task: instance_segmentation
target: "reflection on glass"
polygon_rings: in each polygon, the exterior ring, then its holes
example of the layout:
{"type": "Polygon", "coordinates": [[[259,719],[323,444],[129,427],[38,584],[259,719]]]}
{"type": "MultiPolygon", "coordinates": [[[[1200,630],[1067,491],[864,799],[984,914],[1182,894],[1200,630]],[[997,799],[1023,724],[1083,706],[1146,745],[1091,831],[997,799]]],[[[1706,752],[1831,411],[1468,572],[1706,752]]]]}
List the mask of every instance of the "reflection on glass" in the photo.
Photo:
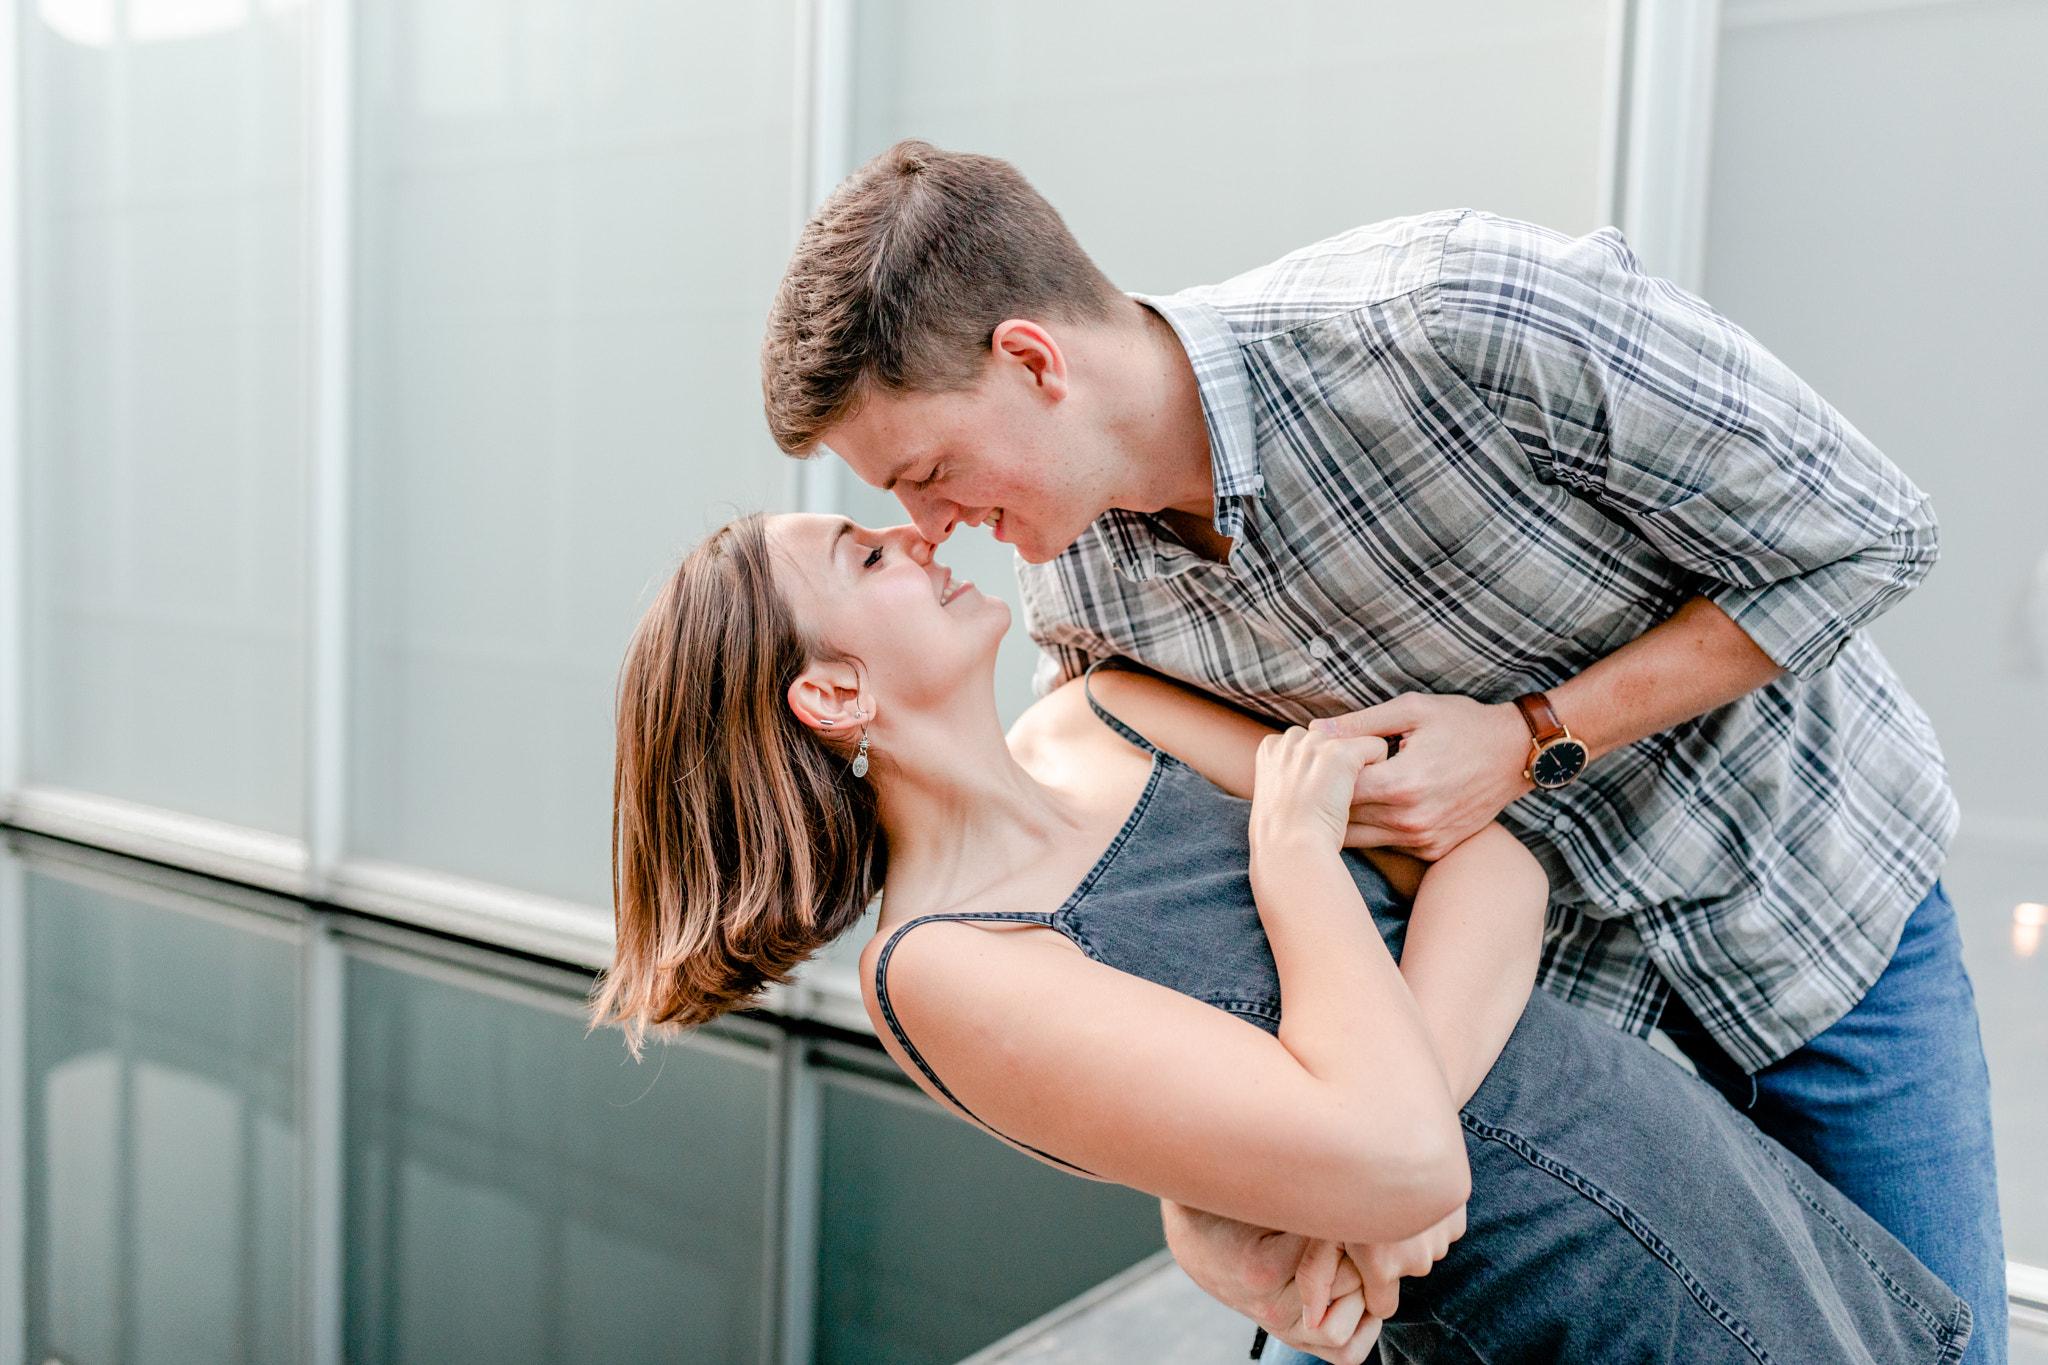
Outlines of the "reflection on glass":
{"type": "Polygon", "coordinates": [[[361,1365],[518,1365],[522,1362],[755,1362],[761,1338],[772,1079],[765,1052],[713,1043],[655,1046],[644,1066],[627,1065],[616,1034],[587,1037],[571,1001],[559,1012],[363,962],[349,966],[348,1359],[361,1365]]]}
{"type": "Polygon", "coordinates": [[[359,27],[360,149],[356,451],[360,480],[356,851],[597,905],[607,904],[612,682],[644,595],[681,550],[730,514],[775,503],[791,475],[763,426],[756,355],[764,316],[790,244],[790,119],[795,41],[789,4],[588,4],[575,0],[362,0],[359,27]]]}
{"type": "Polygon", "coordinates": [[[2048,905],[2026,901],[2015,907],[2013,919],[2012,942],[2013,952],[2020,957],[2031,957],[2039,948],[2044,924],[2048,924],[2048,905]]]}
{"type": "Polygon", "coordinates": [[[299,831],[302,786],[304,397],[303,6],[255,0],[40,0],[22,13],[23,339],[29,590],[29,775],[34,779],[293,835],[299,831]]]}
{"type": "Polygon", "coordinates": [[[288,1362],[297,1356],[294,1328],[298,1234],[298,1132],[295,1102],[297,949],[286,939],[229,927],[33,874],[27,879],[29,1016],[29,1341],[32,1360],[59,1359],[70,1365],[204,1361],[288,1362]]]}
{"type": "Polygon", "coordinates": [[[1157,1200],[1119,1186],[1096,1184],[1056,1171],[963,1124],[899,1083],[824,1072],[824,1151],[815,1348],[816,1365],[950,1365],[1163,1246],[1157,1200]]]}

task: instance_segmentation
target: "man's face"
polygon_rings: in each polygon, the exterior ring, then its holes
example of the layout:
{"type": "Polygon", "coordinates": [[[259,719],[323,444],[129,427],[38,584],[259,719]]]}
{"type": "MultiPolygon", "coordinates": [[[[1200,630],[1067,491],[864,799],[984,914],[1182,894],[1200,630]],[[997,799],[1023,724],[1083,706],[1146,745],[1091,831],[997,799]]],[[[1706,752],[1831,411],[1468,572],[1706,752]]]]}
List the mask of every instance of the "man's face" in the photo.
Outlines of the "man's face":
{"type": "Polygon", "coordinates": [[[1065,383],[1048,383],[1042,374],[998,352],[975,389],[941,394],[876,393],[852,417],[828,430],[822,441],[865,482],[894,493],[922,534],[933,543],[944,542],[956,524],[990,525],[997,539],[1013,545],[1029,563],[1044,563],[1068,548],[1110,505],[1119,451],[1091,433],[1075,413],[1065,383]]]}

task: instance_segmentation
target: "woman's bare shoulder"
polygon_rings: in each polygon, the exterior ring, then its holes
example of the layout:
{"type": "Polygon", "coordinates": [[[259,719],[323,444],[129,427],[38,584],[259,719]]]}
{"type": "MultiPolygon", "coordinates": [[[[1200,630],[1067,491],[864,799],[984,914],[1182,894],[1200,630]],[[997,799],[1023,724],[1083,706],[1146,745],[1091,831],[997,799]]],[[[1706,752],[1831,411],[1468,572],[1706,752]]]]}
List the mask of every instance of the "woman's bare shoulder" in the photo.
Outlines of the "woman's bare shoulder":
{"type": "Polygon", "coordinates": [[[1102,728],[1092,715],[1086,701],[1085,680],[1078,677],[1063,684],[1027,708],[1010,727],[1006,737],[1013,755],[1028,768],[1035,759],[1044,757],[1049,749],[1086,738],[1089,730],[1102,728]]]}
{"type": "MultiPolygon", "coordinates": [[[[1012,756],[1039,781],[1062,787],[1076,781],[1092,780],[1108,769],[1133,761],[1150,761],[1148,756],[1098,719],[1088,704],[1088,681],[1077,677],[1040,699],[1013,724],[1007,736],[1012,756]]],[[[1092,684],[1099,700],[1103,695],[1110,673],[1096,673],[1092,684]]]]}
{"type": "Polygon", "coordinates": [[[1055,930],[1032,922],[996,923],[938,920],[921,923],[915,917],[881,927],[864,948],[859,961],[861,994],[868,1016],[884,1046],[916,1081],[940,1100],[948,1098],[929,1085],[903,1049],[902,1028],[927,1046],[956,1032],[978,1033],[994,1026],[1006,1006],[1014,1008],[1014,993],[1004,987],[1012,975],[1035,975],[1044,969],[1046,956],[1087,961],[1077,948],[1055,930]]]}

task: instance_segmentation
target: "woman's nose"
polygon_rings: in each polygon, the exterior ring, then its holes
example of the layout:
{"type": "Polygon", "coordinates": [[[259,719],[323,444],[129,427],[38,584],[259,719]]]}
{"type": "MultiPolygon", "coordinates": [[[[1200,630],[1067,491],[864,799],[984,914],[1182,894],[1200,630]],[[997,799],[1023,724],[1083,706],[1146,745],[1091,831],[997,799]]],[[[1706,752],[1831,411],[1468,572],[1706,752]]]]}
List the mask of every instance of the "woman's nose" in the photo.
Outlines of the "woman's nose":
{"type": "Polygon", "coordinates": [[[915,524],[893,528],[885,534],[893,535],[898,539],[902,552],[920,565],[929,565],[935,552],[935,547],[915,524]]]}

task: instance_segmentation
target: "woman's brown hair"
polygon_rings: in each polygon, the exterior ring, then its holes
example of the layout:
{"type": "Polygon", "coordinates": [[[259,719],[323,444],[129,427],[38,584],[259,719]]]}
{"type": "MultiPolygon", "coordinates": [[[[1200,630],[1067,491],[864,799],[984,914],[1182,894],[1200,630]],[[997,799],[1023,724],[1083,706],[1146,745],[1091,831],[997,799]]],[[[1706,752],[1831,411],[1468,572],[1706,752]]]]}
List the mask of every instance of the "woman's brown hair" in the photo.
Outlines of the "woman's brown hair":
{"type": "Polygon", "coordinates": [[[787,982],[796,966],[851,926],[883,883],[887,857],[873,786],[849,773],[850,745],[827,741],[796,719],[786,700],[790,684],[819,651],[803,634],[774,580],[764,518],[755,514],[728,525],[698,546],[675,571],[636,630],[622,667],[617,694],[612,874],[616,927],[615,957],[592,1002],[594,1023],[622,1022],[635,1049],[648,1027],[698,1025],[752,1001],[767,984],[787,982]]]}

